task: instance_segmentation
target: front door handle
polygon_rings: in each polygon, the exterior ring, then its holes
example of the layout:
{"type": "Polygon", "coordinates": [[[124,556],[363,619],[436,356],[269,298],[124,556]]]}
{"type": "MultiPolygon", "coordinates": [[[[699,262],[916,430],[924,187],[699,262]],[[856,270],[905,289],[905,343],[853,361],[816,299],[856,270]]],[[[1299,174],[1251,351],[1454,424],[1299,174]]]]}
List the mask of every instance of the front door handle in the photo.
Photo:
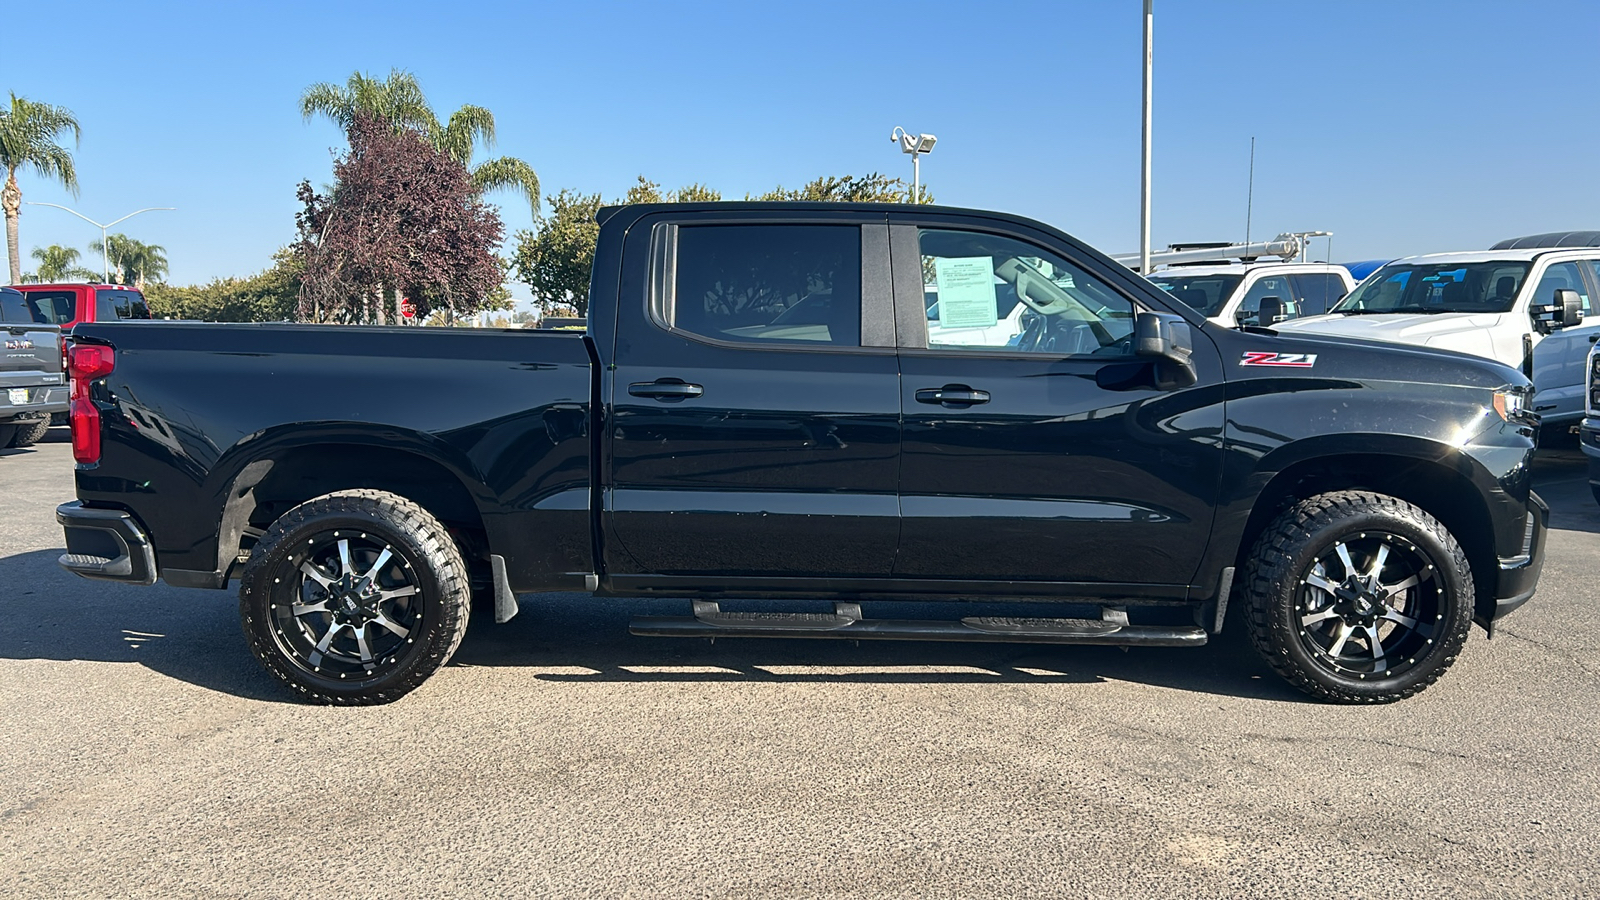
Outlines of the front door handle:
{"type": "Polygon", "coordinates": [[[915,399],[922,403],[942,405],[955,408],[964,408],[972,405],[990,402],[990,392],[973,389],[965,385],[953,384],[939,388],[920,389],[915,392],[915,399]]]}
{"type": "Polygon", "coordinates": [[[627,390],[631,396],[653,398],[667,402],[677,402],[687,399],[700,397],[704,392],[703,385],[688,383],[674,379],[659,379],[653,382],[632,383],[627,390]]]}

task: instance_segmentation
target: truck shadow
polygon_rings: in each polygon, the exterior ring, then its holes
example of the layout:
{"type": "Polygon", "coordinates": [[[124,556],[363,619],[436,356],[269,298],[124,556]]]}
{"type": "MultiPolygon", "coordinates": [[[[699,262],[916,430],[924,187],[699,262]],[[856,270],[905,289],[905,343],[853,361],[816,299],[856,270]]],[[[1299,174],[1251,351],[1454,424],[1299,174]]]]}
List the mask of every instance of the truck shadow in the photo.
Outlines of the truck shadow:
{"type": "MultiPolygon", "coordinates": [[[[486,615],[476,616],[452,665],[533,670],[536,680],[582,682],[825,682],[881,684],[1029,683],[1047,681],[1090,686],[1106,682],[1143,683],[1186,691],[1292,702],[1305,700],[1259,663],[1241,630],[1232,625],[1208,646],[1195,649],[1120,649],[1108,647],[765,639],[652,639],[628,635],[627,620],[636,615],[687,615],[686,600],[599,600],[576,594],[526,595],[518,618],[498,626],[486,615]]],[[[257,664],[240,632],[235,593],[83,581],[61,570],[56,563],[60,549],[0,557],[0,658],[130,663],[203,688],[257,701],[297,702],[257,664]]],[[[956,611],[929,604],[906,604],[893,612],[901,617],[950,618],[956,611]]]]}
{"type": "MultiPolygon", "coordinates": [[[[1113,681],[1141,683],[1187,691],[1282,701],[1306,700],[1260,663],[1242,630],[1232,620],[1224,632],[1202,648],[1135,648],[1025,644],[987,644],[775,638],[641,638],[627,634],[628,621],[636,615],[688,615],[687,600],[594,600],[582,595],[524,595],[519,616],[503,626],[476,619],[453,665],[498,667],[519,666],[542,668],[537,679],[566,682],[737,682],[898,684],[1062,682],[1089,685],[1113,681]]],[[[867,617],[949,619],[978,612],[945,604],[879,603],[866,605],[867,617]]],[[[776,610],[785,604],[765,604],[776,610]]]]}

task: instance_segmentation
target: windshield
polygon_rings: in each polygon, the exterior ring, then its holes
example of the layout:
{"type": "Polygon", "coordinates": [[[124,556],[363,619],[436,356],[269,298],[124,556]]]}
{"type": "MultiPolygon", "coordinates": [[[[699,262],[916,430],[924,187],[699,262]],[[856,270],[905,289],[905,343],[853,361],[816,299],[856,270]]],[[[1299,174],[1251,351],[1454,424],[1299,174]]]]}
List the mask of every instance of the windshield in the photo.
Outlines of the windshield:
{"type": "Polygon", "coordinates": [[[1238,274],[1185,275],[1169,276],[1164,273],[1157,273],[1148,279],[1160,288],[1172,294],[1174,298],[1208,317],[1217,315],[1243,278],[1238,274]]]}
{"type": "Polygon", "coordinates": [[[1372,274],[1354,291],[1329,312],[1351,314],[1403,313],[1498,313],[1510,311],[1530,267],[1528,262],[1488,261],[1479,263],[1391,264],[1372,274]]]}

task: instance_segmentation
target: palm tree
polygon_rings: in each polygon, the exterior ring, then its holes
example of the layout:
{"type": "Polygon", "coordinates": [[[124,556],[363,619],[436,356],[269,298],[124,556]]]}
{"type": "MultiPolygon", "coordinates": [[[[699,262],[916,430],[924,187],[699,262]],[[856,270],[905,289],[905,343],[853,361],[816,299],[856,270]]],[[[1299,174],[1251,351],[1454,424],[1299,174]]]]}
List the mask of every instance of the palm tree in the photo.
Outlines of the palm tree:
{"type": "MultiPolygon", "coordinates": [[[[120,283],[134,286],[142,290],[148,281],[158,280],[168,273],[168,264],[164,249],[161,245],[145,244],[120,233],[107,236],[105,247],[109,252],[109,262],[120,271],[120,283]]],[[[102,244],[97,243],[89,245],[91,251],[102,249],[102,244]]]]}
{"type": "Polygon", "coordinates": [[[528,162],[512,157],[496,157],[472,166],[471,161],[476,146],[492,147],[495,142],[495,118],[488,108],[467,104],[452,113],[446,122],[440,123],[414,75],[401,69],[393,69],[386,80],[354,72],[343,86],[329,83],[313,84],[301,97],[301,111],[307,122],[320,113],[347,131],[358,115],[389,122],[395,128],[414,128],[425,134],[434,148],[461,163],[469,172],[473,185],[480,193],[500,189],[515,189],[524,195],[537,215],[540,191],[538,177],[528,162]]]}
{"type": "Polygon", "coordinates": [[[30,256],[38,262],[36,276],[39,282],[46,283],[90,279],[95,273],[77,264],[81,254],[77,249],[59,245],[51,245],[43,248],[33,248],[30,256]]]}
{"type": "Polygon", "coordinates": [[[22,194],[17,184],[16,173],[19,168],[30,167],[41,176],[58,181],[76,196],[78,187],[71,151],[59,145],[55,139],[63,132],[71,131],[76,144],[81,138],[81,128],[72,113],[63,107],[29,101],[11,92],[9,109],[0,108],[0,166],[6,170],[6,180],[0,191],[0,207],[4,210],[11,281],[16,284],[22,273],[18,228],[22,194]]]}

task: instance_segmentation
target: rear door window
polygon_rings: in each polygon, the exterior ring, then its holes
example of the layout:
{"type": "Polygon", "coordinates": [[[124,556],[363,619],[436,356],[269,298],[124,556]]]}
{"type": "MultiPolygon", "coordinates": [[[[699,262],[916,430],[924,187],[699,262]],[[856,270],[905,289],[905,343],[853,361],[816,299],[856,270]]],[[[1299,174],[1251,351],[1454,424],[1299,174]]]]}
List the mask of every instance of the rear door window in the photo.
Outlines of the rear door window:
{"type": "Polygon", "coordinates": [[[97,292],[97,319],[101,321],[126,320],[130,319],[147,320],[151,318],[144,298],[138,291],[128,290],[114,290],[102,289],[97,292]]]}
{"type": "Polygon", "coordinates": [[[36,304],[39,310],[46,316],[50,324],[65,325],[75,318],[76,291],[42,291],[30,290],[24,292],[29,300],[36,304]]]}
{"type": "Polygon", "coordinates": [[[861,341],[861,232],[855,225],[688,225],[678,228],[672,296],[667,311],[672,327],[723,341],[808,345],[859,346],[861,341]]]}
{"type": "Polygon", "coordinates": [[[38,324],[45,325],[54,324],[36,302],[16,290],[0,290],[0,321],[9,324],[38,324]]]}

